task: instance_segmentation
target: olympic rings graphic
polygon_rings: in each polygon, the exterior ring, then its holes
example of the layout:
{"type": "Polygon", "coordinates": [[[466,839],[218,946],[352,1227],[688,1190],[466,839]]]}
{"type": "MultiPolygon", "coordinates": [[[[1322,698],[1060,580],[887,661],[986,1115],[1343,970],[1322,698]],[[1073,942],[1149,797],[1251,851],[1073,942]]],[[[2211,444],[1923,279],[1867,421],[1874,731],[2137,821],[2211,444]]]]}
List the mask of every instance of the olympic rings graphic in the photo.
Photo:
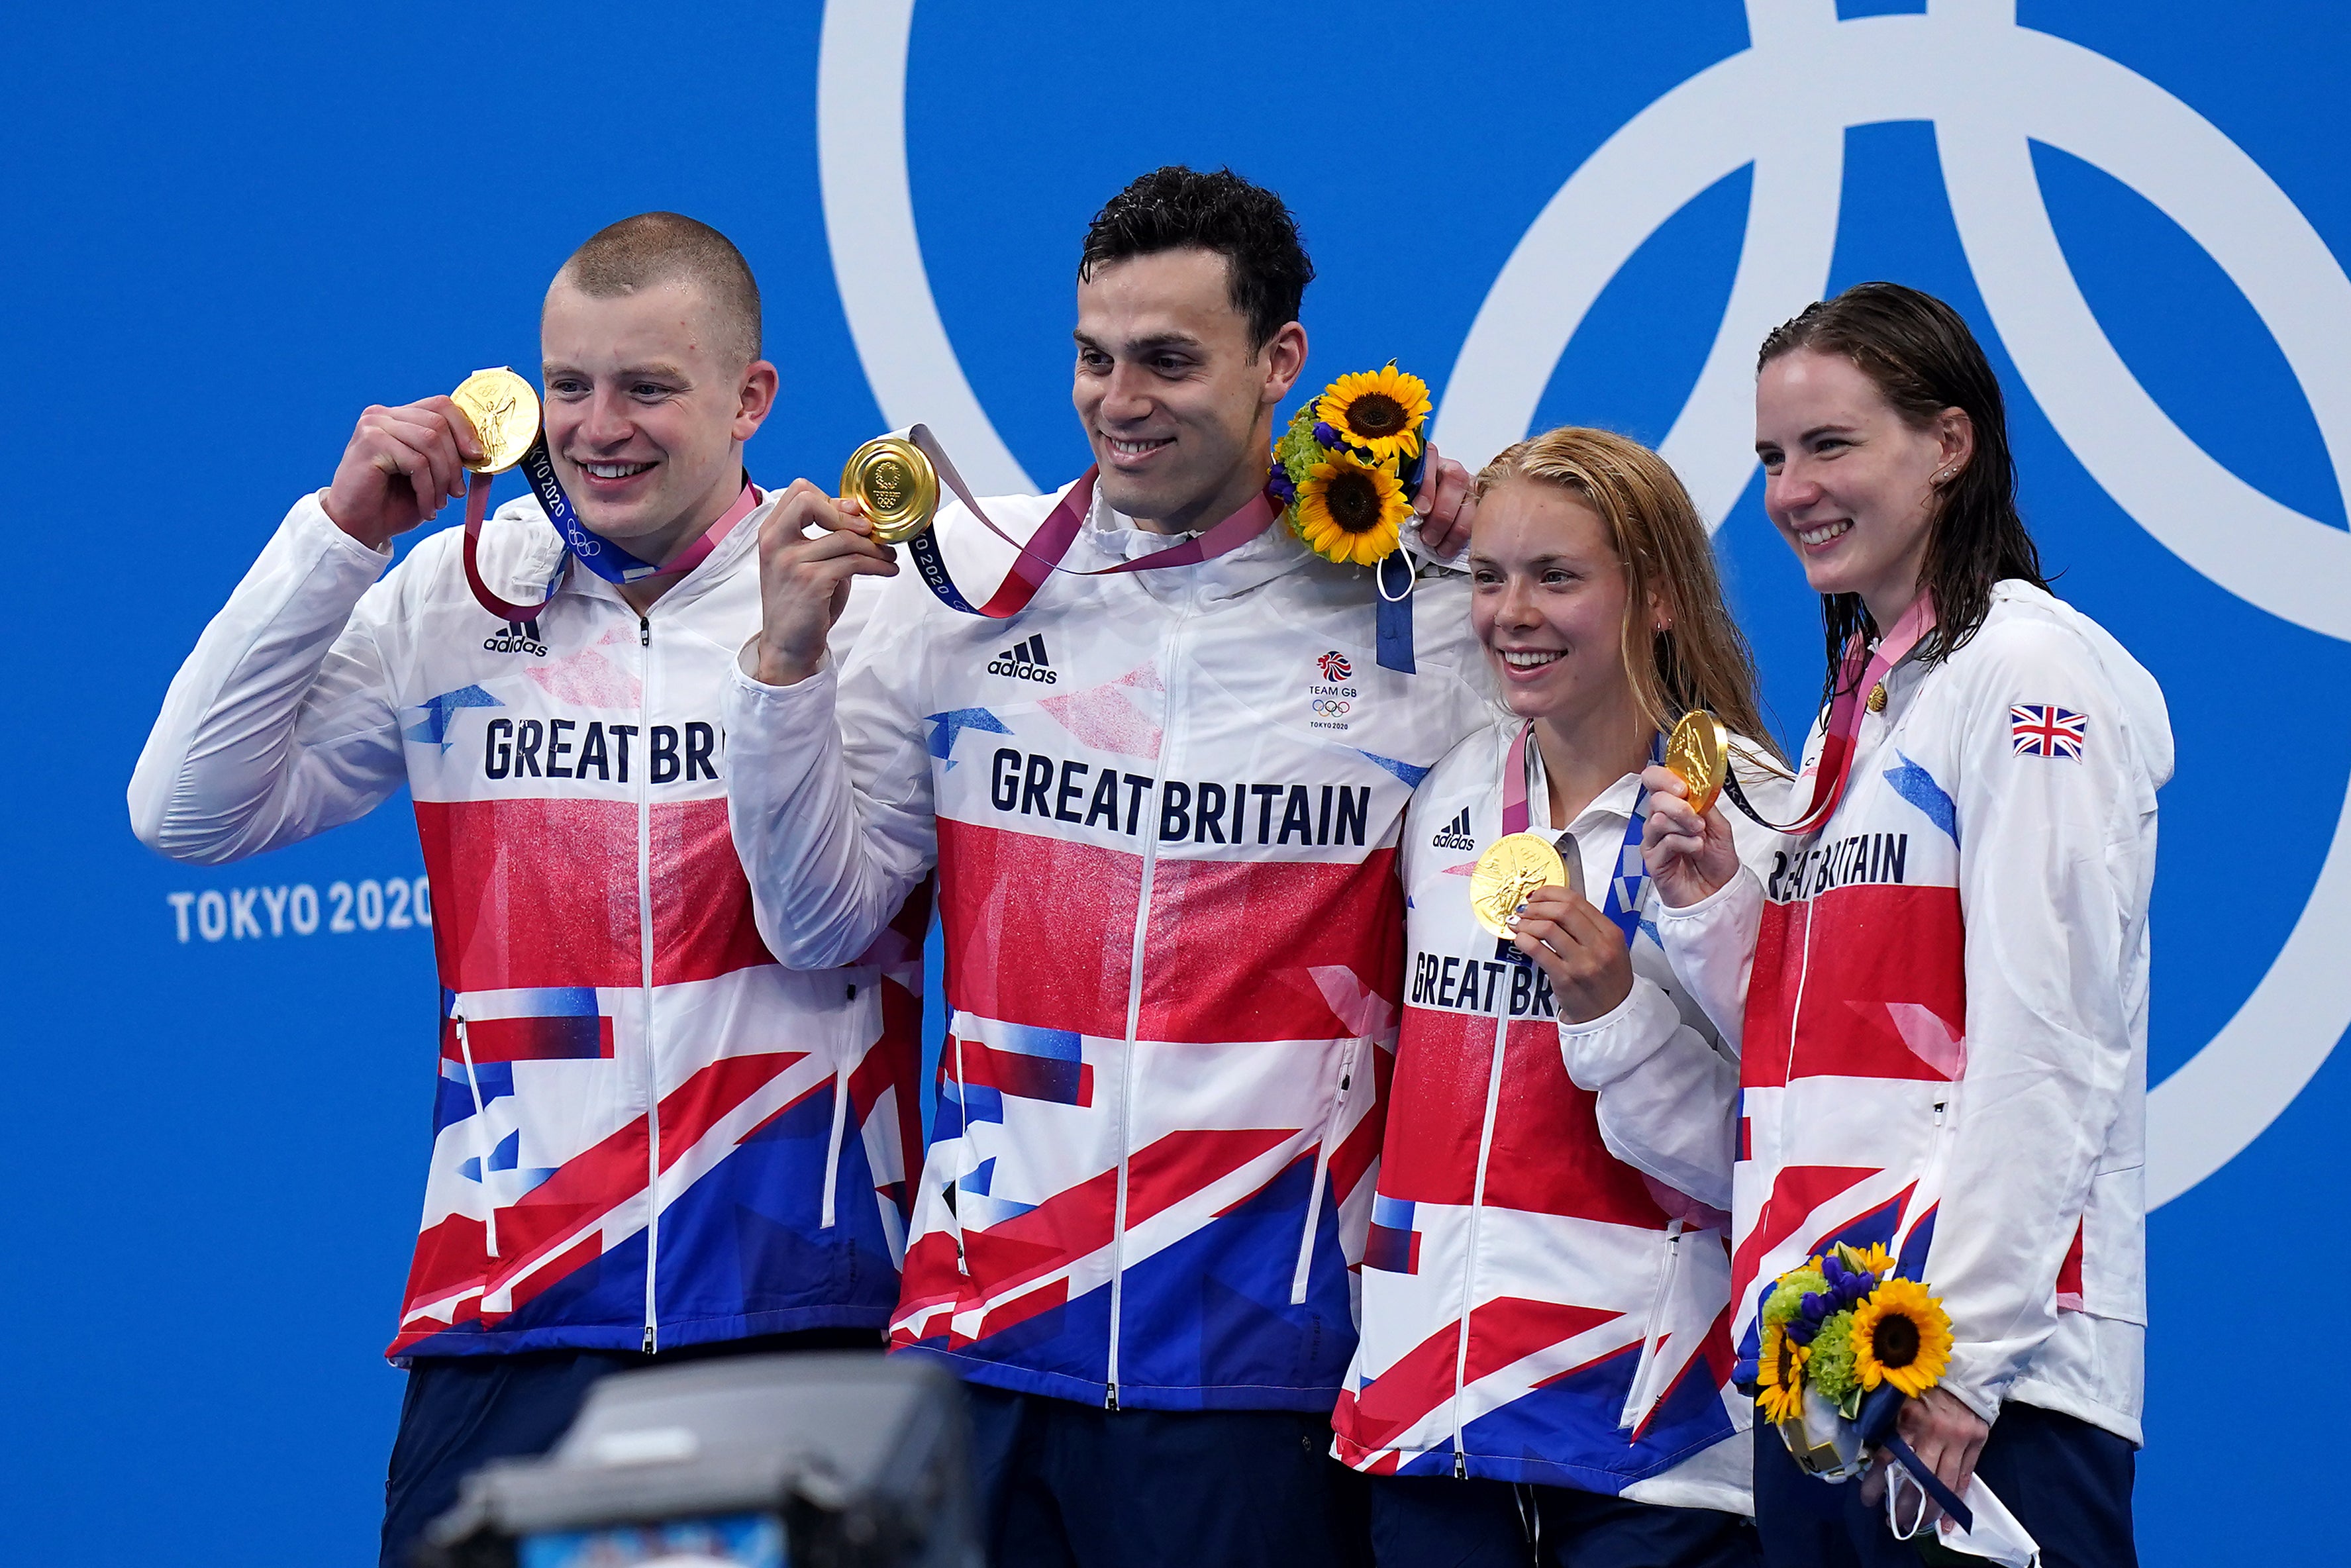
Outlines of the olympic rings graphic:
{"type": "Polygon", "coordinates": [[[1316,698],[1312,704],[1312,710],[1315,714],[1330,716],[1336,716],[1347,714],[1352,706],[1346,700],[1327,698],[1316,698]]]}
{"type": "MultiPolygon", "coordinates": [[[[2017,24],[2014,0],[1930,0],[1925,14],[1838,18],[1834,0],[1747,0],[1750,47],[1682,82],[1635,116],[1579,166],[1534,221],[1487,294],[1444,388],[1435,440],[1448,451],[1488,454],[1524,436],[1561,353],[1602,290],[1646,239],[1698,194],[1745,166],[1754,169],[1747,226],[1730,295],[1708,356],[1661,449],[1717,527],[1751,482],[1752,352],[1767,330],[1824,290],[1838,225],[1845,130],[1885,120],[1932,120],[1950,208],[1986,309],[2028,391],[2093,478],[2167,549],[2230,592],[2297,626],[2351,641],[2351,538],[2257,491],[2199,448],[2142,389],[2097,322],[2060,249],[2035,178],[2029,144],[2037,140],[2094,165],[2153,204],[2213,256],[2276,341],[2312,409],[2338,485],[2351,504],[2351,280],[2289,196],[2226,135],[2178,99],[2105,56],[2017,24]],[[1796,73],[1809,84],[1800,101],[1780,89],[1796,73]]],[[[920,256],[905,154],[904,88],[914,0],[832,0],[823,16],[818,89],[820,171],[835,277],[863,368],[889,422],[928,422],[983,494],[1035,491],[970,389],[938,313],[920,256]]],[[[2351,924],[2351,792],[2347,792],[2328,852],[2294,931],[2233,1019],[2150,1095],[2148,1198],[2159,1206],[2234,1158],[2300,1092],[2351,1023],[2351,969],[2337,955],[2351,924]]]]}

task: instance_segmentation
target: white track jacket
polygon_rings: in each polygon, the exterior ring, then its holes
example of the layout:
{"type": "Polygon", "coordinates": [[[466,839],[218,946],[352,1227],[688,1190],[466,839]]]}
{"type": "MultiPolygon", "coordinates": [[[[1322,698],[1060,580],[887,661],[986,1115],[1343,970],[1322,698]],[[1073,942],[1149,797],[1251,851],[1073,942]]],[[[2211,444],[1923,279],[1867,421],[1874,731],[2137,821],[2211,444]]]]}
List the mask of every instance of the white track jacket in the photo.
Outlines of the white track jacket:
{"type": "MultiPolygon", "coordinates": [[[[295,506],[173,681],[129,789],[133,830],[175,860],[222,864],[359,818],[407,785],[430,877],[442,1024],[418,1060],[435,1061],[434,1134],[420,1233],[391,1354],[402,1357],[577,1348],[643,1350],[804,1328],[883,1325],[896,1295],[908,1175],[918,1158],[919,932],[820,973],[786,971],[762,947],[726,825],[718,694],[736,651],[758,624],[755,509],[642,618],[602,580],[575,569],[535,620],[509,625],[478,606],[464,580],[457,528],[423,538],[397,568],[340,531],[312,496],[295,506]]],[[[483,570],[508,594],[536,601],[564,559],[556,532],[528,497],[505,505],[483,529],[483,570]]]]}
{"type": "MultiPolygon", "coordinates": [[[[1405,842],[1408,983],[1389,1119],[1364,1265],[1363,1339],[1334,1417],[1339,1458],[1374,1474],[1458,1476],[1565,1486],[1651,1502],[1751,1512],[1750,1402],[1731,1389],[1729,1227],[1739,1067],[1656,943],[1655,886],[1644,881],[1631,994],[1612,1012],[1579,1024],[1558,1019],[1547,974],[1477,924],[1468,902],[1469,872],[1502,831],[1503,774],[1520,719],[1477,731],[1440,763],[1414,800],[1405,842]]],[[[1570,821],[1589,898],[1603,908],[1623,867],[1640,780],[1624,777],[1570,821]]],[[[1554,837],[1539,751],[1528,747],[1530,831],[1554,837]]],[[[1783,840],[1737,819],[1733,829],[1743,862],[1763,867],[1783,840]]],[[[1752,800],[1772,811],[1785,783],[1740,768],[1752,800]]]]}
{"type": "MultiPolygon", "coordinates": [[[[1405,802],[1428,768],[1487,711],[1459,578],[1418,585],[1416,675],[1375,664],[1371,573],[1320,561],[1280,524],[1232,554],[1188,567],[1102,577],[1054,573],[1025,612],[1000,622],[946,610],[908,567],[888,583],[852,655],[786,689],[737,676],[726,696],[734,826],[767,942],[789,963],[825,966],[863,949],[909,889],[936,866],[951,1024],[893,1342],[994,1385],[1120,1407],[1330,1409],[1355,1341],[1354,1294],[1401,993],[1402,899],[1394,862],[1405,802]]],[[[940,517],[941,546],[966,589],[993,587],[1011,557],[958,506],[940,517]]],[[[1065,564],[1096,570],[1175,542],[1132,527],[1098,499],[1065,564]]],[[[1059,500],[1051,495],[985,503],[1014,536],[1031,533],[1059,500]]]]}
{"type": "MultiPolygon", "coordinates": [[[[2172,770],[2168,716],[2155,681],[2095,622],[2039,589],[2001,582],[1976,636],[1939,665],[1909,659],[1891,672],[1883,712],[1862,714],[1847,793],[1822,831],[1694,906],[1658,912],[1665,949],[1741,1052],[1743,1105],[1735,1193],[1734,1340],[1752,1358],[1760,1302],[1777,1275],[1834,1240],[1885,1243],[1951,1312],[1956,1345],[1944,1385],[1987,1420],[2010,1398],[2066,1413],[2139,1442],[2144,1329],[2144,1119],[2150,888],[2155,866],[2157,790],[2172,770]]],[[[1822,744],[1817,725],[1805,756],[1809,776],[1822,744]]]]}

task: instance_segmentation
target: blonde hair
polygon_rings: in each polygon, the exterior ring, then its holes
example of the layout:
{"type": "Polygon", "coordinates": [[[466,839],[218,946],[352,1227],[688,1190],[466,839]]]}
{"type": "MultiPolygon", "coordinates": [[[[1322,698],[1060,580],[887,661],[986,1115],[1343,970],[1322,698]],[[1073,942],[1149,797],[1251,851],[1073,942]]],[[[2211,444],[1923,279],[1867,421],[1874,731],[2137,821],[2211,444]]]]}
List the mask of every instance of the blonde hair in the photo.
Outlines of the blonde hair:
{"type": "Polygon", "coordinates": [[[1520,443],[1499,454],[1477,476],[1477,492],[1481,497],[1507,482],[1551,485],[1573,494],[1600,517],[1626,571],[1626,597],[1621,640],[1624,664],[1641,713],[1661,731],[1668,731],[1690,708],[1710,709],[1734,735],[1784,764],[1784,758],[1761,721],[1752,650],[1724,604],[1708,530],[1679,479],[1658,454],[1633,440],[1604,430],[1563,425],[1520,443]],[[1667,621],[1663,630],[1651,628],[1652,603],[1667,621]]]}

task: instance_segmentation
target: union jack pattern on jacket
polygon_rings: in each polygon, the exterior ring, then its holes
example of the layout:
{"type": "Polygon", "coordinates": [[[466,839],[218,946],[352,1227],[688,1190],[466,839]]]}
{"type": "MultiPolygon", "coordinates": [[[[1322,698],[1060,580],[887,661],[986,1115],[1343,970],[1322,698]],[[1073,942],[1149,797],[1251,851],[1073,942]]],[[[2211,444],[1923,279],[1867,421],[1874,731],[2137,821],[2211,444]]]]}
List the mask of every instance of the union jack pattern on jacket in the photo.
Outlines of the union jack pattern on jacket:
{"type": "MultiPolygon", "coordinates": [[[[762,946],[727,830],[717,694],[729,660],[758,624],[755,510],[642,619],[603,581],[575,570],[533,622],[509,626],[480,609],[465,587],[455,528],[424,538],[397,569],[340,532],[312,497],[297,505],[176,678],[131,788],[132,814],[141,838],[175,858],[215,863],[288,843],[360,816],[407,785],[431,881],[442,1002],[433,1143],[420,1234],[391,1354],[398,1357],[577,1347],[644,1349],[822,1326],[883,1325],[894,1297],[916,1134],[920,908],[862,964],[813,974],[783,970],[762,946]]],[[[528,498],[506,506],[484,530],[485,571],[535,599],[559,560],[554,531],[528,498]]]]}
{"type": "MultiPolygon", "coordinates": [[[[1334,1416],[1339,1458],[1374,1474],[1460,1476],[1567,1486],[1654,1502],[1750,1511],[1749,1401],[1729,1386],[1729,1134],[1738,1070],[1674,975],[1646,918],[1632,943],[1635,990],[1617,1009],[1578,1025],[1558,1019],[1548,975],[1475,922],[1468,879],[1480,852],[1503,832],[1501,779],[1519,720],[1470,736],[1425,781],[1409,815],[1402,864],[1408,895],[1407,984],[1394,1090],[1364,1270],[1363,1339],[1334,1416]],[[1639,1169],[1611,1153],[1609,1132],[1625,1091],[1658,1099],[1687,1129],[1683,1155],[1639,1169]]],[[[1587,886],[1602,903],[1618,874],[1639,780],[1624,778],[1571,821],[1587,886]]],[[[1530,748],[1531,831],[1552,836],[1539,756],[1530,748]]],[[[1750,858],[1771,838],[1758,831],[1739,837],[1750,858]]]]}
{"type": "MultiPolygon", "coordinates": [[[[1230,554],[1194,566],[1105,577],[1055,574],[1019,616],[998,622],[946,611],[909,570],[877,597],[872,631],[842,667],[781,689],[738,678],[727,694],[736,831],[768,943],[789,962],[825,963],[863,946],[888,908],[936,863],[951,1022],[893,1343],[998,1386],[1125,1407],[1329,1409],[1354,1340],[1353,1270],[1363,1245],[1397,1009],[1402,916],[1395,865],[1396,831],[1413,785],[1480,712],[1458,580],[1422,584],[1417,675],[1377,666],[1370,574],[1322,562],[1278,528],[1230,554]]],[[[1128,526],[1098,501],[1066,564],[1091,570],[1172,543],[1128,526]]],[[[942,548],[966,584],[996,582],[1008,561],[960,507],[941,517],[942,548]]],[[[1035,529],[1057,497],[986,503],[1015,534],[1035,529]]]]}
{"type": "Polygon", "coordinates": [[[1847,793],[1820,832],[1693,907],[1659,913],[1666,948],[1717,1019],[1744,1018],[1733,1280],[1741,1355],[1754,1354],[1761,1300],[1776,1275],[1834,1241],[1884,1243],[1946,1302],[1957,1342],[1943,1385],[1989,1420],[2007,1398],[2066,1412],[2138,1442],[2144,1329],[2144,1116],[2148,898],[2155,862],[2156,791],[2171,770],[2168,719],[2154,680],[2095,622],[2038,589],[2004,581],[1975,638],[1932,668],[1912,657],[1888,675],[1883,712],[1861,716],[1847,793]]]}

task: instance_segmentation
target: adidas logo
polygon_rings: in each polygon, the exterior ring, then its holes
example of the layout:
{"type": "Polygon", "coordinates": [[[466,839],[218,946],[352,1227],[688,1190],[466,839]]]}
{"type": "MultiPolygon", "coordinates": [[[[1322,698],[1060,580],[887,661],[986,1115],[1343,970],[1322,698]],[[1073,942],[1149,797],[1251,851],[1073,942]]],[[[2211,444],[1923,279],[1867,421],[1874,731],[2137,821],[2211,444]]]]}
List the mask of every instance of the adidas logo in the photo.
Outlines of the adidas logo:
{"type": "Polygon", "coordinates": [[[1476,841],[1471,832],[1469,810],[1465,807],[1446,827],[1434,835],[1431,841],[1432,848],[1468,851],[1476,849],[1476,841]]]}
{"type": "Polygon", "coordinates": [[[487,651],[507,653],[528,653],[544,658],[549,650],[540,639],[540,630],[534,618],[524,622],[505,623],[502,631],[484,640],[483,647],[487,651]]]}
{"type": "Polygon", "coordinates": [[[1056,683],[1059,675],[1050,666],[1041,632],[1006,649],[987,665],[987,673],[1050,685],[1056,683]]]}

